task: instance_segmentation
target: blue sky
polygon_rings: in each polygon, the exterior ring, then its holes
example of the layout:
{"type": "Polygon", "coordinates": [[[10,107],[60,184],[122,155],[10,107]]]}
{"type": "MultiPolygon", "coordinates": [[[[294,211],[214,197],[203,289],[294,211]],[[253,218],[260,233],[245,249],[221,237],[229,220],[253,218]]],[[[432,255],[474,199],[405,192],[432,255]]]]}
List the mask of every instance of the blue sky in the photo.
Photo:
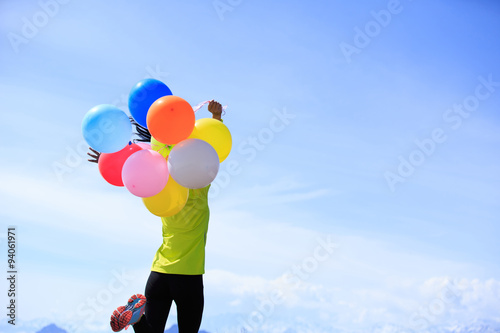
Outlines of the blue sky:
{"type": "MultiPolygon", "coordinates": [[[[29,0],[0,2],[0,102],[3,120],[1,149],[2,251],[8,224],[17,227],[19,270],[18,326],[14,328],[1,319],[2,332],[33,332],[51,321],[70,331],[109,332],[108,315],[133,293],[143,292],[153,256],[161,241],[161,222],[147,211],[139,198],[102,180],[95,165],[85,162],[85,147],[80,128],[83,115],[96,104],[112,103],[128,112],[125,101],[132,86],[147,76],[165,82],[175,94],[194,104],[213,98],[229,106],[224,121],[233,135],[233,149],[211,189],[211,212],[205,281],[206,303],[203,327],[213,332],[232,331],[254,318],[254,332],[314,331],[391,332],[398,327],[419,332],[428,327],[462,327],[483,322],[498,326],[500,271],[498,266],[500,139],[500,47],[500,5],[494,1],[318,1],[161,1],[123,2],[29,0]],[[329,239],[339,246],[322,261],[316,249],[329,239]],[[282,301],[266,312],[261,305],[276,291],[285,293],[282,301]],[[291,274],[302,282],[292,286],[287,278],[291,274]],[[345,44],[358,50],[346,56],[345,44]],[[293,267],[304,267],[309,273],[298,274],[293,267]],[[442,296],[451,289],[453,298],[442,296]],[[50,304],[39,304],[50,297],[50,304]]],[[[209,117],[206,107],[196,117],[209,117]]]]}

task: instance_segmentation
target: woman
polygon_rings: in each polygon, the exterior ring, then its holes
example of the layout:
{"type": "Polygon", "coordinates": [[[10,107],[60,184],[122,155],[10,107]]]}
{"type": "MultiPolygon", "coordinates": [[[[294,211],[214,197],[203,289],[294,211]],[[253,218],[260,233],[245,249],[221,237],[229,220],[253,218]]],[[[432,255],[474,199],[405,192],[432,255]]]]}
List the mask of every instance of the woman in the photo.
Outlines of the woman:
{"type": "MultiPolygon", "coordinates": [[[[208,228],[209,212],[207,197],[210,184],[206,187],[201,189],[189,189],[189,197],[184,208],[174,216],[162,218],[163,243],[156,253],[145,289],[145,296],[139,294],[133,295],[125,306],[118,307],[111,316],[110,324],[113,331],[117,332],[132,325],[136,333],[163,333],[172,302],[176,302],[179,333],[191,333],[198,332],[201,323],[204,303],[202,276],[204,272],[206,236],[208,228]]],[[[208,104],[208,109],[212,114],[214,119],[221,120],[222,108],[221,104],[213,100],[208,104]]],[[[147,129],[133,122],[142,141],[150,141],[150,135],[147,129]]],[[[97,163],[100,153],[92,149],[94,154],[87,153],[93,158],[88,160],[97,163]]]]}

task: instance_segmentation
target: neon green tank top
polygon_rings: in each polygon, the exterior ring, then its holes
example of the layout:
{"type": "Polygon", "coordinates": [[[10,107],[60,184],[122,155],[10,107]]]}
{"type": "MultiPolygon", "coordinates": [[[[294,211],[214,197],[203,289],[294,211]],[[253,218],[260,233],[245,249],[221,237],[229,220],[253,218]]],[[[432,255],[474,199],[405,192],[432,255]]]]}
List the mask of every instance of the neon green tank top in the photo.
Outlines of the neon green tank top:
{"type": "Polygon", "coordinates": [[[169,217],[162,217],[162,225],[163,243],[157,251],[152,264],[152,271],[163,273],[191,275],[205,274],[205,253],[206,237],[208,229],[209,213],[208,200],[207,198],[210,185],[206,187],[201,189],[190,189],[188,199],[185,206],[180,212],[173,216],[169,217]]]}

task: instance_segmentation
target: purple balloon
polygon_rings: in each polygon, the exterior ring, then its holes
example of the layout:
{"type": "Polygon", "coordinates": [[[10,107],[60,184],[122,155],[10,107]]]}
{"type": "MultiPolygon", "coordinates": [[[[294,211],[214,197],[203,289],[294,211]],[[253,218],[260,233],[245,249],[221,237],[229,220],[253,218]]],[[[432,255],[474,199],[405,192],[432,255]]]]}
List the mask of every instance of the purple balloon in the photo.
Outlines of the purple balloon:
{"type": "Polygon", "coordinates": [[[210,184],[215,178],[218,172],[220,163],[219,158],[214,148],[208,143],[199,139],[187,139],[182,141],[172,148],[168,160],[168,168],[171,176],[179,185],[192,189],[197,189],[202,188],[210,184]]]}

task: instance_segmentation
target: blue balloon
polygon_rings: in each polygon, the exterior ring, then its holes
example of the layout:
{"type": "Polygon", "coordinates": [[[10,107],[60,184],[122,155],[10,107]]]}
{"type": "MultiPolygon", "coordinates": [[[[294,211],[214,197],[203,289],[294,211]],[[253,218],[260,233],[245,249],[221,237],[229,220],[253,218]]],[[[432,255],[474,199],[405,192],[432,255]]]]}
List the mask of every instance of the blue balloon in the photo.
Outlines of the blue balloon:
{"type": "Polygon", "coordinates": [[[147,113],[151,105],[158,99],[164,96],[172,95],[171,90],[161,81],[154,79],[144,79],[135,85],[132,89],[129,95],[128,106],[131,114],[137,123],[147,128],[146,117],[147,119],[147,113]]]}
{"type": "Polygon", "coordinates": [[[94,107],[87,112],[82,121],[82,132],[85,139],[89,146],[98,151],[104,153],[114,153],[124,148],[129,143],[132,133],[132,126],[129,118],[124,111],[112,105],[103,104],[94,107]]]}

